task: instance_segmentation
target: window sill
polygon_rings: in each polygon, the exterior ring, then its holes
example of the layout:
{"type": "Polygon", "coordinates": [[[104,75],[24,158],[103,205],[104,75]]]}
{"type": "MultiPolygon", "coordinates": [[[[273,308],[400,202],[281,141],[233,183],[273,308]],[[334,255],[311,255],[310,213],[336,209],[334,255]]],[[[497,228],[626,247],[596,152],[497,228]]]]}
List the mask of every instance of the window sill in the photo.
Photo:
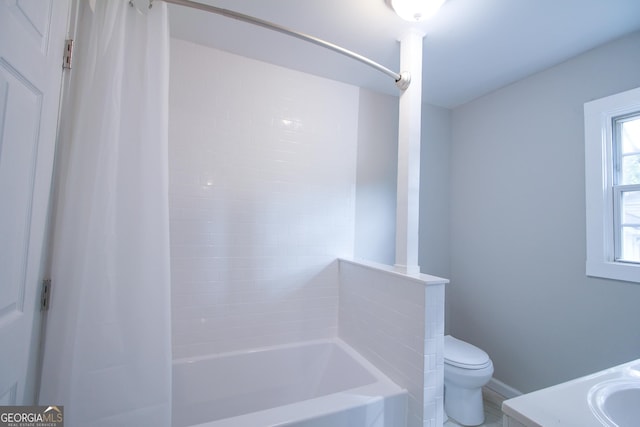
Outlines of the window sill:
{"type": "Polygon", "coordinates": [[[586,266],[586,276],[631,282],[636,283],[640,283],[640,264],[624,263],[619,262],[587,261],[586,266]]]}

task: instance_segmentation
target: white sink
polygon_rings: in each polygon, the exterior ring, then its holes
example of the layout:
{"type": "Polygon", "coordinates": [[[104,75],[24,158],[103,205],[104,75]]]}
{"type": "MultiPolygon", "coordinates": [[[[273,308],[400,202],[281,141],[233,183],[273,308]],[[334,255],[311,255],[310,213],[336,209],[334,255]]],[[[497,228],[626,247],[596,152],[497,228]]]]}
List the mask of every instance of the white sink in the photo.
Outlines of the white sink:
{"type": "Polygon", "coordinates": [[[626,377],[601,382],[591,388],[588,398],[590,407],[594,414],[605,426],[612,427],[635,427],[639,425],[640,415],[640,378],[626,377]]]}
{"type": "Polygon", "coordinates": [[[506,425],[513,421],[514,425],[530,427],[550,426],[559,427],[640,427],[640,358],[605,370],[507,400],[503,403],[502,408],[506,425]]]}

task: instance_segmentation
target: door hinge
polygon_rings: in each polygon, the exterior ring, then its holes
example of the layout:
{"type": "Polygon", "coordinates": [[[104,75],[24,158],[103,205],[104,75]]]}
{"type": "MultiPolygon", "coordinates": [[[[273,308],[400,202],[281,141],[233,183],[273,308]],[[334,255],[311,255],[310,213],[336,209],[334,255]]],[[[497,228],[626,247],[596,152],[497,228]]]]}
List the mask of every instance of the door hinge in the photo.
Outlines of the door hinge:
{"type": "Polygon", "coordinates": [[[51,279],[46,279],[42,281],[41,300],[41,311],[46,311],[49,309],[50,303],[51,281],[51,279]]]}
{"type": "Polygon", "coordinates": [[[71,69],[72,63],[72,57],[74,41],[73,39],[67,39],[65,42],[64,48],[63,63],[63,69],[71,69]]]}

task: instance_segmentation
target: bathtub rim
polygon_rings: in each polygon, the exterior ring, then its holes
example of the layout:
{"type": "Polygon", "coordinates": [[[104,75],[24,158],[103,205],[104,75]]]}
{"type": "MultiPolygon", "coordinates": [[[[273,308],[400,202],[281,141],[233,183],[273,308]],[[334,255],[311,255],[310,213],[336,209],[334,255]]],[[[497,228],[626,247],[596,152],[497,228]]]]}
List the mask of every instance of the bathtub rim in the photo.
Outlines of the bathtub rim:
{"type": "Polygon", "coordinates": [[[192,363],[237,355],[273,350],[279,350],[317,344],[332,344],[337,346],[364,368],[374,377],[374,382],[349,389],[309,399],[223,419],[215,420],[189,426],[190,427],[235,427],[243,425],[284,426],[305,420],[310,420],[367,405],[384,404],[385,399],[400,399],[404,397],[404,406],[405,420],[407,415],[407,401],[408,391],[395,383],[363,356],[341,339],[336,337],[321,339],[317,339],[220,353],[175,359],[172,365],[184,363],[192,363]]]}

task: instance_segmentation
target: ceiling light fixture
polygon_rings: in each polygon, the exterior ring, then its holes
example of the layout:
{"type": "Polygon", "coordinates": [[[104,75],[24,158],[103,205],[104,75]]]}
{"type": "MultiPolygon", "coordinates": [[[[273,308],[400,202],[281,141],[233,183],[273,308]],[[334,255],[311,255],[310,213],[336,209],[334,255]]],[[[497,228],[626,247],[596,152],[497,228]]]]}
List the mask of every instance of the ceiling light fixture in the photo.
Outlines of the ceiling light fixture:
{"type": "Polygon", "coordinates": [[[391,0],[391,4],[396,13],[403,19],[408,21],[415,22],[423,21],[433,16],[444,2],[446,0],[391,0]]]}

